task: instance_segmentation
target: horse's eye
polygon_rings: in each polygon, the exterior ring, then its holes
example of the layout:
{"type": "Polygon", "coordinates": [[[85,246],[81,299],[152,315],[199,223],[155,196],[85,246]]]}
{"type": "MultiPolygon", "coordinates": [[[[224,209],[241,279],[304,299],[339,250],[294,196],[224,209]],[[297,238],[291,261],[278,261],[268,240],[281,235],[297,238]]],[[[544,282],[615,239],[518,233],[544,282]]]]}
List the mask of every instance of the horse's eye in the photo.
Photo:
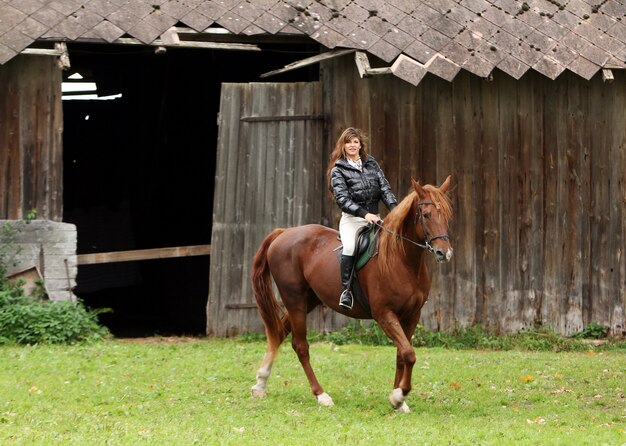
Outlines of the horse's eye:
{"type": "Polygon", "coordinates": [[[423,215],[424,219],[429,220],[430,218],[430,213],[424,213],[423,215]]]}

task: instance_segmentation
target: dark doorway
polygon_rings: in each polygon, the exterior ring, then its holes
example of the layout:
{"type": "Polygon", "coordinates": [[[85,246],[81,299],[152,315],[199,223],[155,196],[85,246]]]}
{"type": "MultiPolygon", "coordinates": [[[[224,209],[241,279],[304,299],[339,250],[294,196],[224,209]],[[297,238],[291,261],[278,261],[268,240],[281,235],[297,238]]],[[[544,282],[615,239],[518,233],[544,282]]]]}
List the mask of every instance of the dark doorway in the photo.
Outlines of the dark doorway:
{"type": "MultiPolygon", "coordinates": [[[[288,45],[273,43],[262,46],[263,52],[174,49],[158,54],[153,47],[85,44],[70,45],[69,50],[72,67],[65,76],[78,72],[87,80],[95,80],[100,96],[122,94],[119,98],[105,101],[81,100],[64,101],[64,221],[76,224],[78,231],[78,254],[210,244],[220,88],[221,82],[260,82],[259,75],[320,52],[317,45],[288,45]]],[[[210,255],[79,266],[76,293],[90,308],[111,308],[111,312],[100,314],[101,321],[117,336],[176,335],[201,335],[205,333],[210,255]]],[[[317,81],[317,65],[275,77],[272,81],[317,81]]]]}

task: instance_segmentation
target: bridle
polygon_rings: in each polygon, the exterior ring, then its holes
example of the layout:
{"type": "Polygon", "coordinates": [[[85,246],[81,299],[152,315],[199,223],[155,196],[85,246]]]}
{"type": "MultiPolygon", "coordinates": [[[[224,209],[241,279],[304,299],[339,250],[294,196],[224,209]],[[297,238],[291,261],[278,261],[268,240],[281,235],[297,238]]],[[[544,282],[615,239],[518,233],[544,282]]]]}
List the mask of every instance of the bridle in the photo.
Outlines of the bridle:
{"type": "Polygon", "coordinates": [[[418,202],[414,221],[414,225],[416,227],[418,220],[424,234],[424,242],[423,244],[410,239],[386,227],[381,222],[376,222],[376,225],[399,238],[413,244],[430,252],[435,254],[435,249],[432,245],[431,242],[437,239],[444,239],[449,241],[449,237],[447,234],[431,236],[429,234],[425,227],[423,213],[421,207],[423,205],[433,205],[438,208],[436,203],[429,201],[422,202],[418,202]]]}
{"type": "Polygon", "coordinates": [[[425,237],[425,245],[427,250],[434,253],[436,251],[431,244],[431,242],[437,239],[443,239],[449,241],[449,236],[446,234],[431,236],[428,232],[424,224],[423,212],[421,206],[424,205],[434,205],[438,210],[440,206],[436,203],[429,201],[419,202],[417,204],[417,212],[416,212],[414,225],[416,225],[418,218],[425,237]]]}

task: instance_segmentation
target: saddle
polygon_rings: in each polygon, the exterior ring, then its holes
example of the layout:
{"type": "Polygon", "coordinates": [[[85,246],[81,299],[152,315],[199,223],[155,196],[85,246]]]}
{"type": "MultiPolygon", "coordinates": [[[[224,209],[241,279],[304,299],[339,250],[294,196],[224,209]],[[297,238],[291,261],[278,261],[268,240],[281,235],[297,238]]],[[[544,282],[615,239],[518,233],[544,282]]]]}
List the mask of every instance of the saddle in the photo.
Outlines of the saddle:
{"type": "Polygon", "coordinates": [[[355,256],[356,260],[355,265],[355,271],[359,270],[366,265],[369,260],[377,253],[378,241],[377,235],[380,228],[373,224],[369,224],[358,229],[356,236],[357,238],[355,249],[355,256]]]}

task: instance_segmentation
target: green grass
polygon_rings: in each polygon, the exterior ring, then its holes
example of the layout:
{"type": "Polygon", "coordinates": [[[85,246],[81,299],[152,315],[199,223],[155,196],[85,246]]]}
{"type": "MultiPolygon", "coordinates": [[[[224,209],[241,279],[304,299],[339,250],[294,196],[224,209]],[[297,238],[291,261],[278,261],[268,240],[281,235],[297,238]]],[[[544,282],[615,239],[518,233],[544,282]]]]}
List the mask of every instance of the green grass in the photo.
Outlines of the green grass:
{"type": "Polygon", "coordinates": [[[626,443],[626,354],[622,351],[551,352],[456,350],[418,347],[413,390],[408,399],[412,414],[394,414],[387,400],[394,373],[395,351],[394,347],[312,343],[311,356],[318,377],[335,402],[335,407],[318,408],[294,352],[285,344],[277,360],[265,399],[251,399],[249,392],[266,345],[259,341],[208,339],[174,340],[165,338],[154,342],[125,342],[114,340],[79,346],[0,346],[0,445],[185,445],[190,444],[213,445],[474,445],[622,445],[626,443]]]}
{"type": "MultiPolygon", "coordinates": [[[[440,347],[458,349],[503,350],[554,351],[588,351],[590,343],[585,340],[590,339],[601,342],[600,350],[626,350],[626,341],[622,339],[607,339],[606,334],[606,328],[592,322],[585,330],[570,337],[564,336],[547,327],[529,328],[516,333],[497,336],[490,333],[483,327],[479,325],[456,330],[450,333],[432,331],[423,326],[418,325],[412,338],[412,344],[417,347],[440,347]]],[[[393,345],[392,341],[387,337],[378,324],[372,321],[354,321],[336,331],[324,334],[312,334],[311,338],[320,341],[327,341],[341,345],[346,344],[381,345],[393,345]]],[[[261,336],[253,336],[249,335],[242,338],[259,340],[261,336]]]]}

